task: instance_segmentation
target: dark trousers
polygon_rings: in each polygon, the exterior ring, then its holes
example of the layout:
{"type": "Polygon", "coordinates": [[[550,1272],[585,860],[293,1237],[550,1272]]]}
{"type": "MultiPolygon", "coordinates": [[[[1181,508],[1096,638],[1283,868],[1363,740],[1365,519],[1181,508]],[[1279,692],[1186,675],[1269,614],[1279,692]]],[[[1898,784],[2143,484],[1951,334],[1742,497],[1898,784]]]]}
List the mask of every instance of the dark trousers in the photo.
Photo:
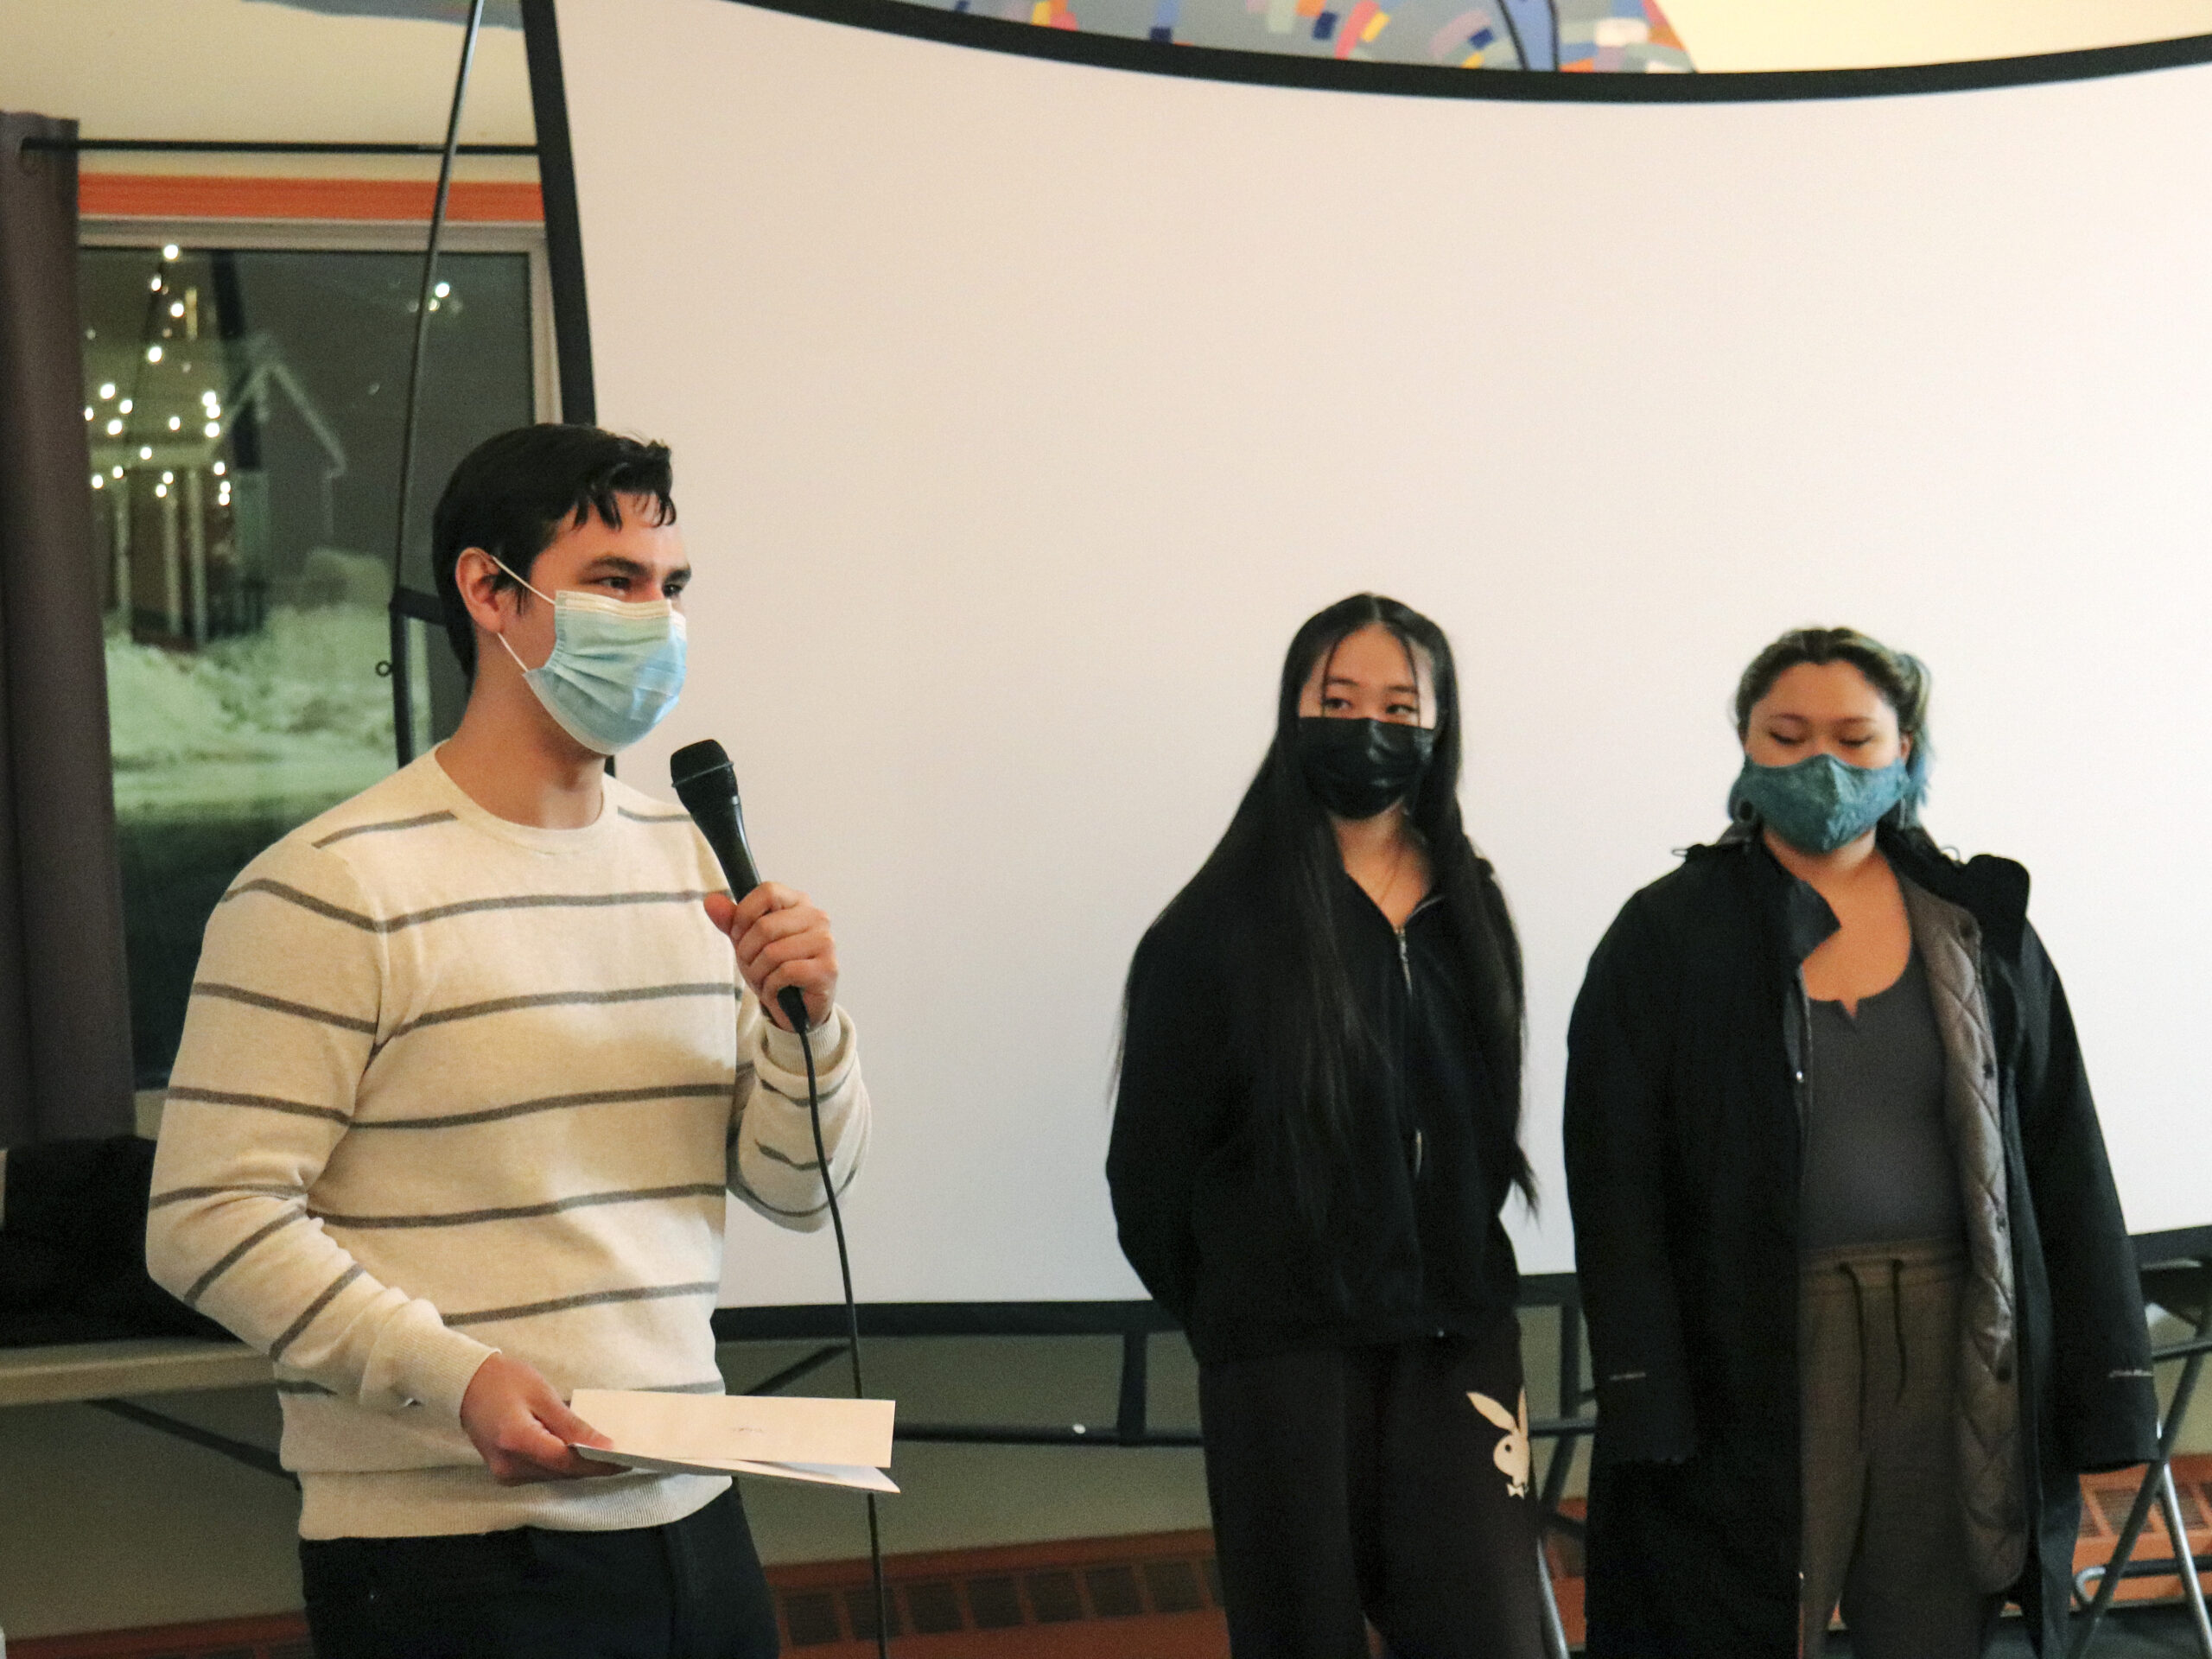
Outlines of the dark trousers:
{"type": "Polygon", "coordinates": [[[1967,1273],[1961,1246],[1940,1242],[1821,1252],[1808,1260],[1802,1277],[1801,1332],[1802,1414],[1802,1652],[1821,1655],[1839,1600],[1854,1652],[1863,1659],[1975,1659],[1986,1651],[2002,1600],[1975,1587],[1969,1562],[1960,1488],[1955,1379],[1961,1294],[1967,1273]]]}
{"type": "Polygon", "coordinates": [[[1366,1659],[1370,1619],[1398,1659],[1539,1659],[1542,1652],[1536,1505],[1532,1497],[1517,1321],[1509,1314],[1483,1335],[1424,1338],[1391,1346],[1313,1351],[1201,1366],[1200,1400],[1208,1485],[1234,1659],[1366,1659]]]}
{"type": "Polygon", "coordinates": [[[700,1510],[668,1526],[586,1533],[531,1528],[476,1535],[302,1541],[301,1551],[307,1611],[316,1659],[773,1659],[779,1648],[775,1611],[735,1487],[700,1510]]]}

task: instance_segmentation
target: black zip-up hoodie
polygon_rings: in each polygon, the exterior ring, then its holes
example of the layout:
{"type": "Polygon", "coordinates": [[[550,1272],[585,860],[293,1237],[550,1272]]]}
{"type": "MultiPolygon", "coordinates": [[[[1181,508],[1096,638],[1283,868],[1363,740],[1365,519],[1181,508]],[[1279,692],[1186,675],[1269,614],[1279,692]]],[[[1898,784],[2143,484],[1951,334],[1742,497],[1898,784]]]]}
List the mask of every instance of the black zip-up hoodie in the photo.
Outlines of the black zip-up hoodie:
{"type": "Polygon", "coordinates": [[[1349,875],[1335,871],[1331,891],[1350,982],[1382,1057],[1353,1079],[1356,1132],[1345,1164],[1333,1173],[1328,1220],[1318,1228],[1305,1222],[1275,1149],[1273,1118],[1303,1103],[1268,1096],[1258,1052],[1266,1026],[1253,986],[1234,984],[1224,940],[1246,920],[1201,879],[1178,898],[1139,944],[1131,975],[1121,1081],[1107,1169],[1122,1249],[1154,1297],[1183,1324],[1201,1361],[1254,1357],[1304,1348],[1395,1343],[1429,1331],[1478,1332],[1515,1306],[1518,1269],[1499,1217],[1510,1173],[1484,1167],[1478,1130],[1493,1085],[1475,1035],[1462,959],[1446,906],[1433,893],[1397,931],[1349,875]]]}

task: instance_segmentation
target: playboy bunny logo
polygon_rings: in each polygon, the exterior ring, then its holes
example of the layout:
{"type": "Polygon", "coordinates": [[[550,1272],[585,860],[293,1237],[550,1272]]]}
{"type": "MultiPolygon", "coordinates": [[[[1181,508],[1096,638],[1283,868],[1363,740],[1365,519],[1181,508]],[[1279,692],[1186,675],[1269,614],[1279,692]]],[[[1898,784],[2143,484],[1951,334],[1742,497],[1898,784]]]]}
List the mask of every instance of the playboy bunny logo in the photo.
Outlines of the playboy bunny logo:
{"type": "Polygon", "coordinates": [[[1479,1392],[1470,1392],[1467,1397],[1483,1417],[1503,1432],[1493,1452],[1496,1465],[1506,1475],[1510,1495],[1516,1498],[1527,1497],[1531,1472],[1531,1457],[1525,1389],[1521,1391],[1517,1418],[1493,1399],[1479,1392]]]}

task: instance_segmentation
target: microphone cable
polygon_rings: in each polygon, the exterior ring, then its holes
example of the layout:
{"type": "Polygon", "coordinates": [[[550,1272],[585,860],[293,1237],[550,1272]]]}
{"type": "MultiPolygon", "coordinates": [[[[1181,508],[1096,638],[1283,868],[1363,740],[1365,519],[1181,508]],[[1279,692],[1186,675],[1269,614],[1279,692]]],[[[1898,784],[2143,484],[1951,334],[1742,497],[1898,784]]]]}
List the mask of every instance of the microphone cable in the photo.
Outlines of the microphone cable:
{"type": "MultiPolygon", "coordinates": [[[[803,997],[794,987],[786,987],[777,998],[801,1044],[807,1081],[808,1106],[813,1141],[836,1241],[847,1323],[849,1358],[855,1399],[866,1398],[860,1349],[860,1334],[849,1251],[834,1174],[827,1152],[821,1122],[818,1081],[803,997]]],[[[868,1527],[871,1574],[875,1608],[875,1644],[879,1659],[888,1659],[889,1605],[881,1548],[876,1494],[864,1492],[868,1527]]]]}

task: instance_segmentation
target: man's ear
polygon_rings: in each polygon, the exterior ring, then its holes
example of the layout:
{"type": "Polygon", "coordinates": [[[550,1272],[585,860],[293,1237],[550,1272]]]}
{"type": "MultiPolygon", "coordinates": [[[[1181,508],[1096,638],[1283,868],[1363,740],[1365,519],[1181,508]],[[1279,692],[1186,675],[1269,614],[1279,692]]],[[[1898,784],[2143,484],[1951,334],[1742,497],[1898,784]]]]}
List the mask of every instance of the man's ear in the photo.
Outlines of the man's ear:
{"type": "Polygon", "coordinates": [[[471,546],[459,554],[455,568],[455,587],[473,621],[481,632],[497,634],[504,632],[509,612],[505,594],[513,594],[519,601],[523,592],[518,588],[500,588],[498,584],[501,571],[498,561],[486,550],[471,546]]]}

